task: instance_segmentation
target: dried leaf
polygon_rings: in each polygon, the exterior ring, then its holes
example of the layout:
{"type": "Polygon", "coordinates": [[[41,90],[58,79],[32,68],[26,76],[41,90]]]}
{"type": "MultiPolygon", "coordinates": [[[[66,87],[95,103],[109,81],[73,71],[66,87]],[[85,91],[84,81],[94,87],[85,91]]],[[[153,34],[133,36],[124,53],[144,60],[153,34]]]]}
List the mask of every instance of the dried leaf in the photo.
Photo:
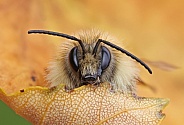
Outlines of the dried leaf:
{"type": "Polygon", "coordinates": [[[98,87],[93,87],[89,85],[78,88],[71,92],[66,92],[62,84],[54,88],[49,89],[42,87],[32,87],[11,95],[6,95],[1,89],[0,94],[0,98],[20,115],[22,116],[34,124],[120,124],[125,125],[123,124],[150,125],[155,125],[160,123],[165,116],[162,112],[162,110],[168,103],[168,99],[155,98],[151,98],[135,97],[131,95],[126,95],[122,93],[114,93],[109,91],[109,87],[106,86],[108,85],[104,83],[98,87]]]}
{"type": "Polygon", "coordinates": [[[44,70],[47,66],[49,58],[50,60],[51,51],[53,51],[54,45],[39,37],[35,39],[36,38],[31,38],[27,34],[27,30],[34,27],[43,27],[43,22],[39,20],[41,16],[36,16],[37,12],[38,14],[37,8],[41,8],[38,1],[25,1],[17,0],[16,2],[12,0],[7,1],[1,0],[0,4],[1,10],[0,17],[2,17],[0,21],[0,26],[3,31],[0,31],[1,36],[0,39],[0,60],[1,58],[0,65],[0,88],[3,88],[7,93],[11,93],[20,90],[18,89],[26,88],[30,86],[47,86],[44,82],[43,76],[45,72],[44,70]],[[21,19],[21,24],[20,22],[21,19]]]}

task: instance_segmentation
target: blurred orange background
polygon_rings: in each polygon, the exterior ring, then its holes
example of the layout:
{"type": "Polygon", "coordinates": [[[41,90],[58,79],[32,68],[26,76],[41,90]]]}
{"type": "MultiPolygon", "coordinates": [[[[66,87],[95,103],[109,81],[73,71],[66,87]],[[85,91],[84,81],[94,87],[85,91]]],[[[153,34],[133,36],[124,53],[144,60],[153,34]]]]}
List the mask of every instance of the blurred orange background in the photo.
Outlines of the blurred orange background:
{"type": "MultiPolygon", "coordinates": [[[[50,57],[43,55],[41,59],[46,67],[56,49],[63,39],[55,37],[39,35],[27,36],[27,31],[31,29],[44,29],[62,32],[64,33],[71,34],[79,30],[83,29],[96,28],[118,37],[122,42],[127,50],[139,57],[145,59],[152,61],[163,61],[179,67],[179,68],[170,72],[167,72],[154,67],[151,67],[153,71],[153,75],[149,75],[146,70],[140,66],[141,72],[141,78],[147,83],[155,87],[156,91],[154,92],[149,88],[142,86],[138,86],[138,96],[170,98],[170,103],[164,110],[166,117],[162,123],[164,125],[181,125],[184,121],[183,117],[184,115],[184,107],[183,109],[184,101],[184,72],[183,68],[184,64],[184,48],[184,8],[183,10],[184,2],[181,0],[159,0],[149,1],[145,0],[137,1],[113,0],[99,1],[81,0],[77,1],[73,0],[56,0],[52,1],[48,0],[28,0],[30,1],[22,0],[0,0],[0,40],[4,45],[0,47],[0,55],[7,51],[10,46],[24,46],[30,44],[25,42],[33,42],[35,46],[27,47],[29,49],[33,49],[33,47],[37,48],[37,44],[43,47],[50,57]],[[51,46],[48,48],[44,47],[45,43],[51,46]],[[14,41],[20,41],[15,44],[14,41]]],[[[39,54],[39,49],[37,49],[37,53],[39,54]]]]}

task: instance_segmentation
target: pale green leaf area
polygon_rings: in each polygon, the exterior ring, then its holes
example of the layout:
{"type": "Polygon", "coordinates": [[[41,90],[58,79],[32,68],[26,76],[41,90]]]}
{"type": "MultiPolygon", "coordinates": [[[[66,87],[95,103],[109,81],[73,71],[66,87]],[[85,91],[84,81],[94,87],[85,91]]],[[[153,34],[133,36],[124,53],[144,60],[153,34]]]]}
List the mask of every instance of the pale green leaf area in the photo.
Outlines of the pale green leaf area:
{"type": "Polygon", "coordinates": [[[1,117],[0,121],[0,125],[31,125],[30,121],[29,123],[28,121],[17,114],[3,102],[0,100],[0,119],[1,117]]]}

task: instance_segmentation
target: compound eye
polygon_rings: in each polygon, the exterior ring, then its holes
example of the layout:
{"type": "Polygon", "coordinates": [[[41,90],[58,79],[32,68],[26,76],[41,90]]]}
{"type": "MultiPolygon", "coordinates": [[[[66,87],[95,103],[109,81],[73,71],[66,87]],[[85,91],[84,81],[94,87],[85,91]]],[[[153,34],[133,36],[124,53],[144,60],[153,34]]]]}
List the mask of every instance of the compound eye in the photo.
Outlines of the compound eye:
{"type": "Polygon", "coordinates": [[[77,47],[75,47],[70,51],[69,56],[69,60],[72,67],[76,72],[79,68],[79,66],[77,56],[77,47]]]}
{"type": "Polygon", "coordinates": [[[101,66],[102,70],[104,70],[109,66],[111,59],[111,54],[109,50],[107,50],[109,49],[104,46],[102,46],[102,55],[101,66]]]}

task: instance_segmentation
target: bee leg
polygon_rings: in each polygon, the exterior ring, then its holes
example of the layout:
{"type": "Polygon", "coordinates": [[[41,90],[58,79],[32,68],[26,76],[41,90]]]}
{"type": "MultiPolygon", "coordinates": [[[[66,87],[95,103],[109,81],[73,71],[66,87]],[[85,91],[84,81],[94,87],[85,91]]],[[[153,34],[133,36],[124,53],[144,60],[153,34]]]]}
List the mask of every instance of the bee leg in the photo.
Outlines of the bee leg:
{"type": "Polygon", "coordinates": [[[95,86],[99,86],[100,82],[100,78],[98,76],[97,79],[94,83],[91,84],[95,86]]]}
{"type": "Polygon", "coordinates": [[[65,91],[69,93],[73,92],[74,90],[73,89],[69,89],[66,85],[65,87],[65,91]]]}
{"type": "Polygon", "coordinates": [[[115,85],[110,83],[110,92],[115,93],[115,85]]]}

